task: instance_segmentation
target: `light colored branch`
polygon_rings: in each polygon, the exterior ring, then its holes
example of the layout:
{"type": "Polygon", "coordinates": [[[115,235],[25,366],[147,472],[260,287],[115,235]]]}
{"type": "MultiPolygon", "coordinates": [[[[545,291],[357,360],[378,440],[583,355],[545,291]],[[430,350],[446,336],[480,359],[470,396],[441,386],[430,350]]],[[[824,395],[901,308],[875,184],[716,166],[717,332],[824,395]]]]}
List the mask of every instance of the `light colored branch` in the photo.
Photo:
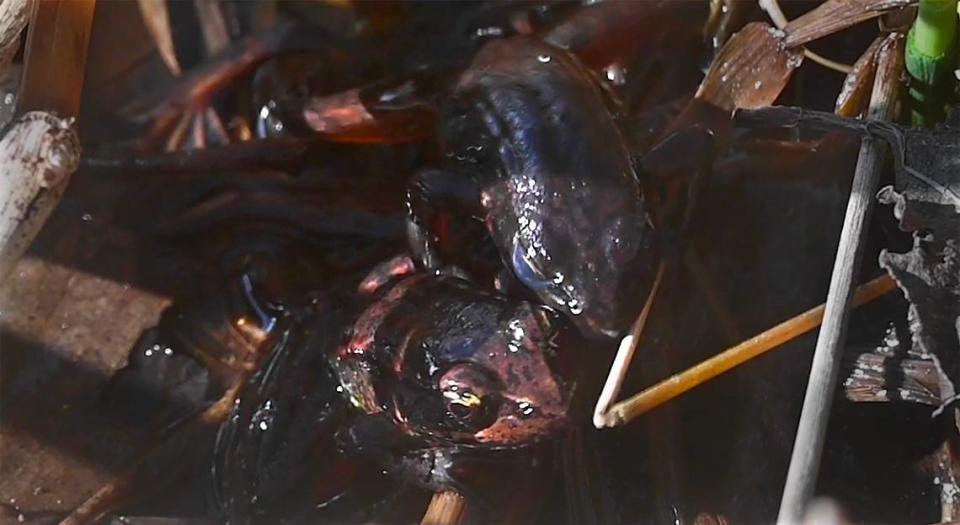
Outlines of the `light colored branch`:
{"type": "Polygon", "coordinates": [[[60,199],[71,175],[78,167],[80,156],[80,146],[72,119],[61,119],[46,112],[30,112],[19,118],[0,142],[0,281],[4,278],[19,258],[26,250],[60,199]]]}
{"type": "Polygon", "coordinates": [[[640,338],[645,326],[664,273],[665,265],[661,261],[654,281],[643,308],[633,325],[629,334],[622,339],[602,390],[595,407],[593,418],[593,423],[596,428],[612,427],[623,422],[613,415],[610,407],[618,397],[634,354],[640,343],[640,338]]]}
{"type": "MultiPolygon", "coordinates": [[[[820,325],[824,314],[824,305],[819,305],[714,356],[680,373],[674,375],[630,398],[620,402],[609,409],[603,421],[608,426],[620,426],[708,381],[813,329],[820,325]]],[[[851,306],[856,307],[876,299],[895,289],[895,282],[886,274],[858,287],[851,306]]]]}
{"type": "Polygon", "coordinates": [[[457,493],[452,491],[443,491],[434,494],[428,507],[421,521],[421,525],[455,525],[459,524],[466,509],[466,502],[464,498],[457,493]]]}
{"type": "Polygon", "coordinates": [[[19,49],[20,35],[29,20],[32,5],[30,0],[0,0],[0,75],[4,74],[19,49]]]}
{"type": "Polygon", "coordinates": [[[169,11],[165,0],[138,0],[139,9],[145,26],[150,33],[161,58],[170,71],[175,75],[180,75],[181,69],[176,54],[169,18],[169,11]]]}
{"type": "MultiPolygon", "coordinates": [[[[871,214],[883,161],[884,143],[872,138],[864,138],[862,143],[846,212],[824,312],[824,323],[819,333],[799,424],[778,518],[779,525],[791,525],[801,522],[805,508],[813,493],[818,472],[824,438],[836,384],[847,324],[847,310],[853,294],[853,281],[860,267],[867,222],[871,214]]],[[[886,121],[893,115],[900,76],[903,68],[903,37],[892,33],[878,55],[878,65],[867,118],[886,121]]]]}

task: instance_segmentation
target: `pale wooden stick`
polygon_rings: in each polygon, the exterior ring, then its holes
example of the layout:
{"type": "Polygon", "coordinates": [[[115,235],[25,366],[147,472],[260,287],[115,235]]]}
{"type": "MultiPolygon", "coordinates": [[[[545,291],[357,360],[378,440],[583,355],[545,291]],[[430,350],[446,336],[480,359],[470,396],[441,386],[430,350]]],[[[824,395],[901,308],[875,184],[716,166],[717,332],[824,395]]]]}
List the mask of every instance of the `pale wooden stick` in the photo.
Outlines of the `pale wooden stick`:
{"type": "MultiPolygon", "coordinates": [[[[824,438],[837,379],[848,317],[846,313],[853,293],[853,280],[859,270],[868,221],[874,202],[883,160],[883,143],[875,139],[865,137],[862,141],[824,311],[824,322],[818,336],[799,425],[778,517],[778,524],[785,525],[801,523],[806,504],[812,497],[818,473],[824,438]]],[[[893,116],[900,76],[903,68],[903,35],[891,34],[878,54],[878,65],[867,117],[871,119],[886,120],[893,116]]]]}
{"type": "MultiPolygon", "coordinates": [[[[25,53],[24,71],[19,93],[18,112],[20,116],[0,142],[0,281],[4,278],[35,237],[57,204],[79,162],[80,149],[73,118],[78,113],[88,39],[94,4],[92,0],[51,0],[34,4],[25,53]],[[24,111],[40,108],[44,111],[24,111]]],[[[8,0],[2,6],[13,5],[8,0]]]]}
{"type": "Polygon", "coordinates": [[[464,498],[456,492],[450,491],[443,491],[434,494],[428,507],[421,521],[421,525],[457,525],[461,521],[466,509],[466,502],[464,498]]]}
{"type": "Polygon", "coordinates": [[[165,0],[137,0],[144,24],[150,33],[157,48],[158,53],[165,64],[174,75],[180,76],[181,70],[176,54],[169,18],[169,10],[165,0]]]}
{"type": "Polygon", "coordinates": [[[19,49],[21,32],[28,22],[32,6],[30,0],[0,0],[0,75],[4,74],[19,49]]]}
{"type": "Polygon", "coordinates": [[[45,112],[30,112],[17,119],[0,142],[0,280],[4,279],[20,257],[27,249],[59,201],[72,173],[76,170],[80,160],[80,147],[73,119],[62,119],[45,112]]]}
{"type": "Polygon", "coordinates": [[[230,43],[230,39],[225,19],[218,0],[194,0],[194,6],[200,23],[201,29],[209,57],[216,55],[226,48],[230,43]]]}
{"type": "MultiPolygon", "coordinates": [[[[622,425],[704,383],[817,327],[823,319],[824,305],[819,305],[714,356],[682,372],[674,375],[636,395],[613,406],[607,413],[606,420],[610,426],[622,425]]],[[[859,287],[854,296],[851,306],[856,307],[876,299],[895,289],[895,282],[886,274],[859,287]]]]}
{"type": "Polygon", "coordinates": [[[637,319],[634,323],[629,334],[622,339],[616,355],[603,388],[596,404],[593,416],[593,423],[596,428],[601,428],[613,426],[618,423],[611,417],[609,408],[619,395],[624,380],[628,369],[637,348],[657,291],[663,276],[665,265],[661,261],[654,281],[643,308],[637,319]]]}

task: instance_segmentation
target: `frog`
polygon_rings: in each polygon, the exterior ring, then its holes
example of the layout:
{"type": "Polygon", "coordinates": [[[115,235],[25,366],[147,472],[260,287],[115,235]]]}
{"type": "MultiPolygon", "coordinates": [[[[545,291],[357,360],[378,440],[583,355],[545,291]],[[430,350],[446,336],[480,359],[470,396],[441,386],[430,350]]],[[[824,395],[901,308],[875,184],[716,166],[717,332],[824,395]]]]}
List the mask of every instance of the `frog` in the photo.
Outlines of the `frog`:
{"type": "Polygon", "coordinates": [[[451,268],[439,273],[420,271],[409,256],[397,256],[378,265],[365,276],[314,298],[311,308],[291,321],[262,365],[242,389],[231,416],[221,426],[215,449],[215,491],[230,522],[277,518],[275,513],[291,507],[291,494],[300,494],[305,477],[324,494],[310,493],[307,507],[327,518],[361,511],[357,501],[370,501],[370,490],[385,500],[393,493],[387,480],[431,491],[453,490],[478,500],[483,498],[470,482],[477,464],[517,459],[562,433],[570,425],[569,404],[576,382],[561,348],[577,332],[555,312],[539,304],[514,299],[476,285],[451,268]]]}
{"type": "Polygon", "coordinates": [[[638,168],[619,125],[615,100],[574,54],[534,37],[519,36],[487,42],[457,81],[444,112],[441,144],[446,153],[439,165],[418,172],[408,191],[408,238],[421,267],[431,269],[443,264],[442,245],[444,234],[435,228],[440,206],[482,221],[511,279],[533,293],[545,305],[564,314],[589,338],[611,338],[622,334],[636,316],[641,302],[650,289],[661,251],[638,168]]]}

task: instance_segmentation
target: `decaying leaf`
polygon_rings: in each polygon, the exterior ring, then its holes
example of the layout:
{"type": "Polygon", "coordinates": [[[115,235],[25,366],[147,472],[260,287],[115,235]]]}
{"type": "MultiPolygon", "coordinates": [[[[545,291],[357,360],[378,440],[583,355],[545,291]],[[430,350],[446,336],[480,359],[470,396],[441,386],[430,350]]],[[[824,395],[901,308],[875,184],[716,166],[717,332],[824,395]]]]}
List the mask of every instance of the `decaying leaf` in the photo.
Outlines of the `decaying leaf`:
{"type": "Polygon", "coordinates": [[[861,22],[878,17],[890,11],[901,9],[917,2],[914,0],[827,0],[823,4],[788,23],[784,29],[786,34],[785,43],[790,48],[800,46],[817,39],[843,30],[861,22]]]}
{"type": "Polygon", "coordinates": [[[717,56],[696,94],[696,98],[728,111],[738,108],[757,108],[767,106],[774,102],[788,82],[794,69],[801,65],[803,58],[802,53],[787,48],[784,43],[784,33],[764,23],[751,23],[731,38],[717,56]]]}
{"type": "Polygon", "coordinates": [[[913,231],[914,245],[910,252],[903,253],[881,252],[880,263],[895,279],[909,301],[908,318],[911,334],[913,353],[935,357],[942,370],[941,403],[951,402],[955,396],[955,386],[960,378],[960,213],[947,193],[954,190],[960,182],[954,171],[926,170],[927,177],[942,187],[937,188],[928,184],[918,184],[907,176],[898,181],[899,192],[890,187],[882,189],[879,197],[881,202],[892,204],[903,229],[913,231]]]}
{"type": "Polygon", "coordinates": [[[881,138],[889,143],[895,159],[896,186],[882,189],[879,195],[880,202],[891,204],[903,230],[913,232],[914,246],[910,252],[898,254],[887,251],[881,252],[880,263],[897,282],[909,302],[908,319],[911,335],[911,352],[927,360],[935,360],[940,372],[939,396],[943,405],[955,400],[955,386],[960,378],[960,175],[960,128],[949,125],[932,129],[902,126],[885,122],[848,119],[827,113],[790,108],[767,108],[740,112],[734,117],[738,124],[749,126],[781,126],[802,125],[830,131],[843,131],[881,138]]]}
{"type": "Polygon", "coordinates": [[[952,395],[952,385],[946,378],[938,361],[934,356],[917,351],[909,344],[902,343],[895,329],[892,325],[888,330],[882,342],[874,349],[858,356],[851,372],[844,383],[846,398],[855,402],[876,402],[903,401],[938,407],[952,395]]]}
{"type": "Polygon", "coordinates": [[[847,75],[836,100],[835,113],[842,116],[853,117],[858,116],[866,106],[873,85],[877,62],[877,54],[887,39],[887,35],[880,35],[854,64],[851,71],[847,75]]]}

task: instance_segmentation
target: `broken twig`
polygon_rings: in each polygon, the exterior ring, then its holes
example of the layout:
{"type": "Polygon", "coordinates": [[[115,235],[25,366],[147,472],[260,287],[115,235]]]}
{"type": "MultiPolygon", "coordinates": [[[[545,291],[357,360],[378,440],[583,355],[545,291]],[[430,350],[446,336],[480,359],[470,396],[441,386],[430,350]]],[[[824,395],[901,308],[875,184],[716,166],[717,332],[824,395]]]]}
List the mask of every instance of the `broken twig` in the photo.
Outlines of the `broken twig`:
{"type": "Polygon", "coordinates": [[[466,500],[456,492],[448,491],[444,491],[435,493],[421,521],[421,525],[457,525],[461,520],[466,509],[466,500]]]}
{"type": "Polygon", "coordinates": [[[19,49],[20,35],[27,23],[30,15],[32,4],[30,0],[1,0],[0,5],[0,75],[4,74],[19,49]]]}
{"type": "MultiPolygon", "coordinates": [[[[638,394],[611,407],[601,422],[608,426],[622,425],[643,414],[722,374],[819,326],[823,318],[824,305],[820,305],[763,332],[651,387],[638,394]]],[[[853,298],[851,306],[856,307],[876,299],[896,288],[894,280],[885,274],[859,287],[853,298]]]]}
{"type": "MultiPolygon", "coordinates": [[[[882,162],[883,144],[870,137],[862,141],[824,311],[824,322],[819,333],[796,438],[778,517],[779,524],[792,524],[801,522],[805,508],[812,495],[817,476],[824,437],[836,383],[848,317],[846,313],[853,294],[853,281],[860,267],[867,222],[874,204],[882,162]]],[[[868,115],[869,119],[888,120],[893,114],[900,75],[903,68],[903,36],[892,33],[878,55],[878,65],[868,115]]]]}
{"type": "Polygon", "coordinates": [[[51,212],[57,205],[71,175],[79,165],[80,147],[72,119],[61,119],[46,112],[30,112],[19,118],[0,142],[0,281],[4,278],[19,258],[27,249],[51,212]]]}

